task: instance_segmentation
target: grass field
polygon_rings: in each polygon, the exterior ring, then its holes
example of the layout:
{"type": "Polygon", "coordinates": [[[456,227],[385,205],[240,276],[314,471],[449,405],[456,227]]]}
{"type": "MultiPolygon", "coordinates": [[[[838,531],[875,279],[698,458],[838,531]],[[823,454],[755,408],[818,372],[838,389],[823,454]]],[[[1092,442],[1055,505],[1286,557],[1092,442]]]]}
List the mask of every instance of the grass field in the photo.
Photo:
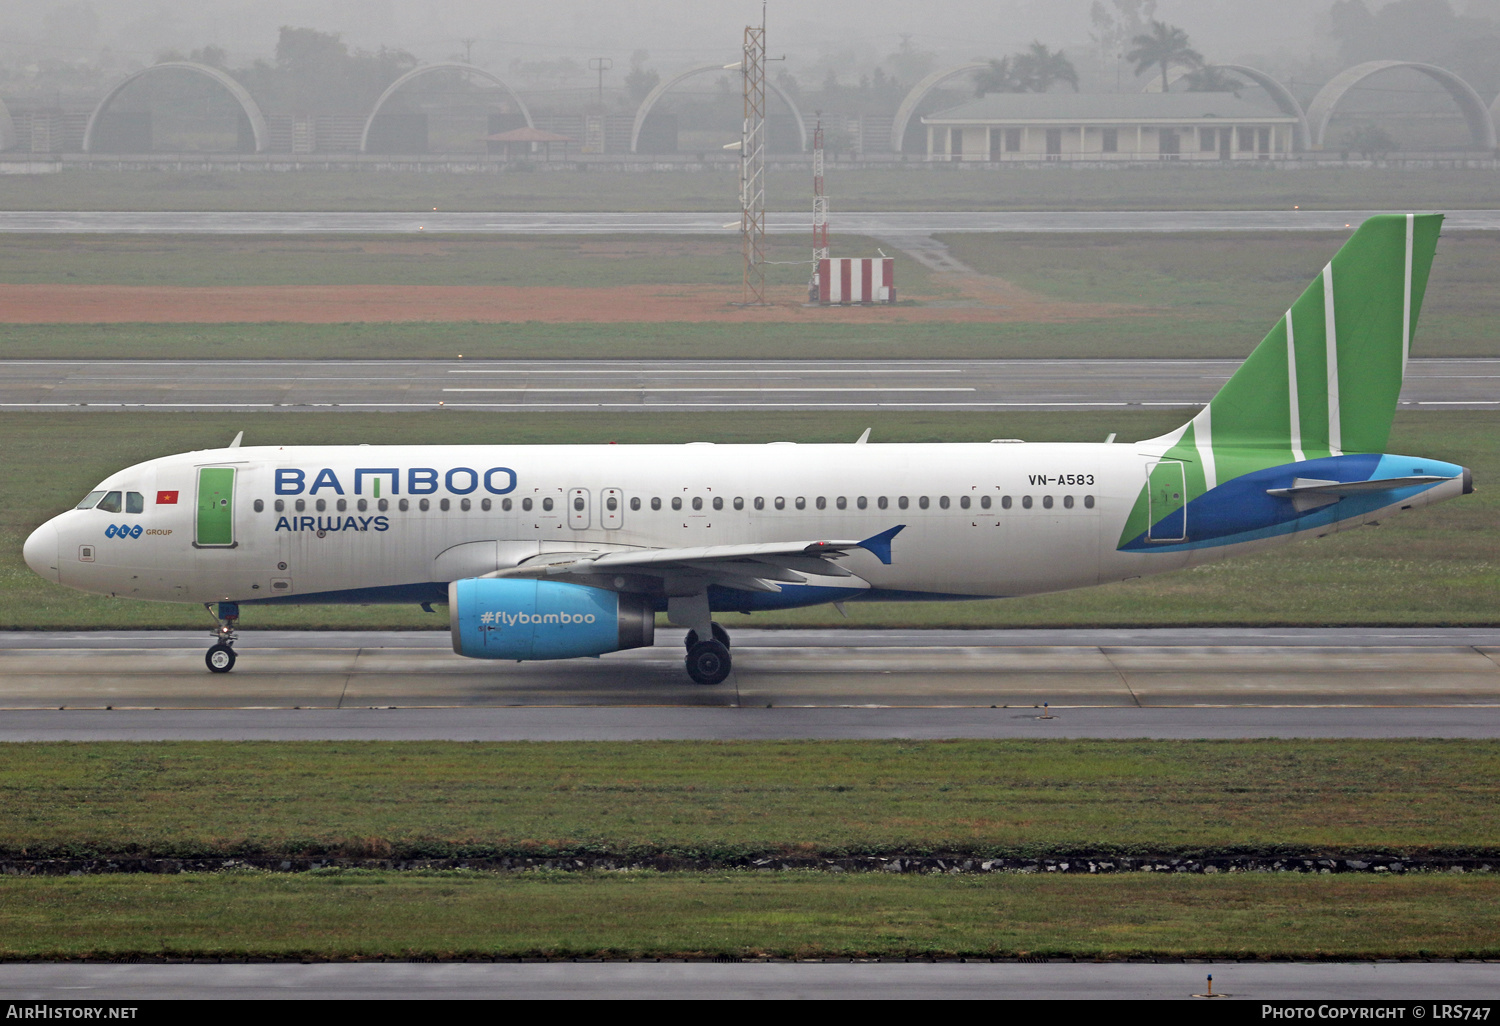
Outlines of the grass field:
{"type": "MultiPolygon", "coordinates": [[[[1055,313],[1071,317],[1081,301],[1119,304],[1117,313],[1058,323],[900,323],[901,311],[868,310],[869,323],[644,323],[580,324],[446,322],[334,324],[11,324],[0,327],[0,358],[433,357],[533,357],[539,352],[562,358],[909,358],[1244,357],[1343,242],[1343,233],[1179,234],[1139,237],[1113,233],[1051,235],[955,235],[944,237],[954,253],[981,272],[1014,283],[1055,313]]],[[[0,236],[0,283],[150,286],[424,285],[735,286],[741,275],[737,240],[692,238],[214,238],[171,236],[0,236]]],[[[1417,356],[1492,356],[1500,354],[1500,299],[1489,283],[1500,279],[1500,239],[1473,231],[1444,236],[1413,349],[1417,356]]],[[[954,283],[897,254],[897,279],[903,294],[925,305],[970,304],[954,283]]],[[[792,263],[770,266],[767,279],[775,288],[800,288],[809,268],[792,263]]],[[[801,261],[805,250],[782,238],[773,246],[772,259],[801,261]]],[[[877,240],[843,240],[847,252],[875,252],[877,240]]]]}
{"type": "MultiPolygon", "coordinates": [[[[486,413],[326,414],[0,413],[0,444],[6,455],[6,474],[0,477],[0,626],[13,629],[204,626],[205,616],[199,607],[105,599],[49,584],[20,561],[23,539],[38,523],[72,505],[100,479],[122,467],[161,455],[225,443],[243,428],[248,444],[659,442],[849,441],[873,426],[873,442],[981,441],[996,437],[1093,442],[1116,430],[1124,440],[1154,436],[1179,424],[1188,414],[1168,410],[1149,413],[793,413],[779,411],[660,415],[486,413]]],[[[1500,479],[1496,414],[1469,412],[1399,413],[1388,450],[1449,460],[1473,469],[1477,493],[1367,528],[1189,571],[1065,593],[989,602],[849,604],[847,621],[830,607],[723,618],[727,626],[926,626],[1378,624],[1473,625],[1500,623],[1500,535],[1495,526],[1500,493],[1487,484],[1500,479]]],[[[246,607],[245,628],[445,628],[447,622],[412,607],[246,607]]]]}
{"type": "Polygon", "coordinates": [[[1384,957],[1491,958],[1500,952],[1500,879],[1489,877],[1294,877],[1282,876],[1081,878],[1052,876],[964,878],[725,873],[682,875],[531,874],[504,876],[459,873],[405,874],[342,871],[289,876],[242,872],[161,877],[7,878],[0,880],[0,959],[224,958],[453,959],[503,957],[1057,957],[1372,958],[1384,957]]]}
{"type": "MultiPolygon", "coordinates": [[[[0,747],[0,837],[5,855],[85,857],[95,853],[348,855],[379,858],[614,853],[721,856],[937,851],[986,855],[1306,849],[1411,854],[1494,850],[1500,748],[1469,741],[928,742],[853,742],[24,744],[0,747]]],[[[172,876],[0,877],[0,958],[318,957],[1020,956],[1135,957],[1495,957],[1500,917],[1500,880],[1488,875],[1316,876],[1289,874],[950,877],[798,872],[604,873],[322,870],[292,876],[245,870],[172,876]]]]}
{"type": "MultiPolygon", "coordinates": [[[[614,210],[733,211],[738,209],[738,165],[728,164],[706,172],[648,171],[625,173],[547,170],[472,175],[431,173],[87,172],[6,176],[0,210],[400,210],[569,211],[614,210]]],[[[1008,168],[1000,171],[949,167],[852,170],[830,160],[826,176],[835,232],[840,210],[1141,209],[1493,209],[1500,201],[1489,169],[1326,167],[1290,170],[1256,166],[1233,167],[1154,166],[1103,170],[1060,167],[1008,168]]],[[[770,171],[766,199],[772,210],[806,211],[811,209],[811,168],[770,171]]]]}
{"type": "Polygon", "coordinates": [[[6,745],[0,748],[0,855],[29,857],[301,855],[376,858],[485,858],[595,852],[716,859],[761,854],[957,853],[986,857],[1035,857],[1084,853],[1173,855],[1283,852],[1487,854],[1500,849],[1500,745],[1482,741],[890,741],[462,743],[428,742],[187,742],[6,745]]]}

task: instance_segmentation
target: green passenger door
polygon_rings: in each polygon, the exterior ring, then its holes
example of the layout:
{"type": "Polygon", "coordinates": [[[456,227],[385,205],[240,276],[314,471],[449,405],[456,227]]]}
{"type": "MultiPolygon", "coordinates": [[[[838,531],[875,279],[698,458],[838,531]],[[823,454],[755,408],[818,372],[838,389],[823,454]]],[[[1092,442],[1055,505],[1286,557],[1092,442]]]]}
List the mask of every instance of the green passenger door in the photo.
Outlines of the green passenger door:
{"type": "Polygon", "coordinates": [[[197,504],[195,543],[196,547],[233,547],[235,543],[233,525],[235,468],[201,467],[198,473],[197,504]]]}

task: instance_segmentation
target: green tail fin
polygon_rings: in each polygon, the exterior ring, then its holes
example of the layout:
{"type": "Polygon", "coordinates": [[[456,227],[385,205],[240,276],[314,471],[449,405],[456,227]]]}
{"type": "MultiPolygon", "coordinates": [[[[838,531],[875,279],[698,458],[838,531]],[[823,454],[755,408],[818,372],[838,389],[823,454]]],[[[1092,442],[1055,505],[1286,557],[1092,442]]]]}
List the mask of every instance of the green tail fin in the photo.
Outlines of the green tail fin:
{"type": "Polygon", "coordinates": [[[1378,215],[1365,221],[1202,412],[1188,425],[1156,441],[1190,445],[1209,466],[1235,449],[1286,451],[1289,462],[1345,453],[1381,453],[1385,449],[1441,225],[1442,215],[1378,215]]]}

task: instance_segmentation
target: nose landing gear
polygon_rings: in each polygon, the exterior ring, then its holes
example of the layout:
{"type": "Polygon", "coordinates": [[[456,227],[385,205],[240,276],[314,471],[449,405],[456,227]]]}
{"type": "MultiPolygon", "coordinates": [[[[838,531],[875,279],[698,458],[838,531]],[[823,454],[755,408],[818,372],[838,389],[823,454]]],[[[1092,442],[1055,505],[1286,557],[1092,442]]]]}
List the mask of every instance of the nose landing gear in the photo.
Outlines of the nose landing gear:
{"type": "Polygon", "coordinates": [[[216,621],[216,627],[210,634],[216,641],[205,654],[205,663],[209,671],[215,673],[228,673],[234,666],[236,657],[233,646],[237,638],[236,628],[239,617],[238,603],[219,603],[216,612],[210,603],[205,603],[205,608],[216,621]]]}

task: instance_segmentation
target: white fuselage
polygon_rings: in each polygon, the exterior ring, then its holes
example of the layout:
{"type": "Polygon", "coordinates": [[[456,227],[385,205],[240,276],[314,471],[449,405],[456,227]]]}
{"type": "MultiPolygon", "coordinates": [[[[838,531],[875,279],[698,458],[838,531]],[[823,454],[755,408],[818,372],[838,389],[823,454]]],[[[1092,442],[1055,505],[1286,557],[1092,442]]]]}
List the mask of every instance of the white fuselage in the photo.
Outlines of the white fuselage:
{"type": "MultiPolygon", "coordinates": [[[[448,582],[498,571],[547,552],[675,548],[825,538],[859,540],[900,525],[889,566],[861,550],[839,561],[857,577],[815,579],[810,584],[862,589],[868,597],[1010,596],[1080,587],[1170,570],[1286,540],[1297,535],[1191,550],[1118,552],[1122,530],[1161,447],[1148,444],[727,444],[682,445],[244,447],[164,457],[117,472],[97,487],[145,496],[142,513],[72,510],[47,523],[27,542],[26,561],[45,576],[81,590],[141,599],[196,602],[436,600],[448,582]],[[201,468],[233,468],[232,494],[214,527],[200,522],[201,468]]],[[[1416,498],[1422,505],[1460,491],[1445,483],[1416,498]]]]}

